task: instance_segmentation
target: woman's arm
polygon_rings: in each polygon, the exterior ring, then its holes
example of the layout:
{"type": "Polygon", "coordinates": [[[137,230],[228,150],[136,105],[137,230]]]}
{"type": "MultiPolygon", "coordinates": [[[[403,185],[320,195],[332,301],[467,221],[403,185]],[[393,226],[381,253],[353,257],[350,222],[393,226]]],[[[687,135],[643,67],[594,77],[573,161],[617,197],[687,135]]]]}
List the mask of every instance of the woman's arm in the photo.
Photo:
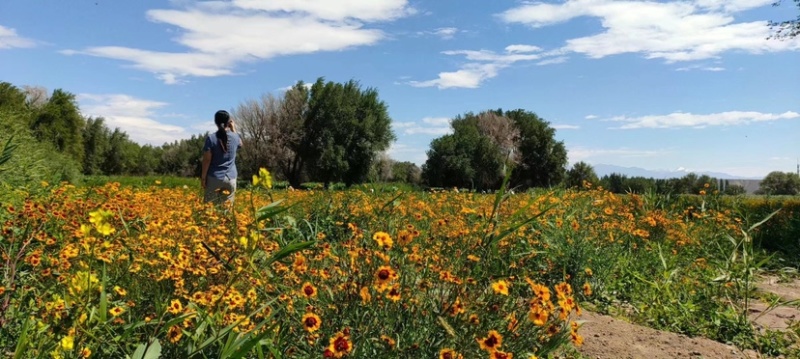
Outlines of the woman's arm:
{"type": "Polygon", "coordinates": [[[208,169],[209,169],[212,157],[211,152],[212,151],[208,150],[203,153],[202,163],[201,178],[201,184],[202,188],[206,188],[208,169]]]}

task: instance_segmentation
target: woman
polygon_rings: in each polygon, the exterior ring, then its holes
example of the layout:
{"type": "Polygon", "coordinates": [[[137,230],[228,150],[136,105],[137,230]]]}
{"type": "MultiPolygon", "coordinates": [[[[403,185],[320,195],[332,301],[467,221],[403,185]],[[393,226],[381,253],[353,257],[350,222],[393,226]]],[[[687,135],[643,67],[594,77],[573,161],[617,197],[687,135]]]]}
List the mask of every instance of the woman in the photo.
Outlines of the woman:
{"type": "Polygon", "coordinates": [[[201,178],[201,184],[205,191],[204,200],[208,202],[221,203],[226,202],[232,204],[236,188],[237,170],[235,162],[237,150],[243,145],[241,139],[235,131],[235,125],[227,111],[221,110],[216,112],[214,120],[218,130],[214,133],[207,136],[203,149],[203,154],[201,178]]]}

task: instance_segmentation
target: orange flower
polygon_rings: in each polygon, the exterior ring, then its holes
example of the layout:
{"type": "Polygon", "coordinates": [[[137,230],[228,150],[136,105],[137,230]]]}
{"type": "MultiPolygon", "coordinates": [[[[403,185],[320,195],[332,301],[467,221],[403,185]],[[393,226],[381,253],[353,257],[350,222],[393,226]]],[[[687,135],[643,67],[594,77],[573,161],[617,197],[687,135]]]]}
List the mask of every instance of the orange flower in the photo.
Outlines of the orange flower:
{"type": "Polygon", "coordinates": [[[496,351],[502,344],[503,338],[501,334],[494,330],[490,330],[487,336],[483,338],[476,339],[479,344],[481,349],[490,352],[490,353],[496,351]]]}
{"type": "Polygon", "coordinates": [[[169,329],[167,333],[167,337],[170,342],[173,343],[177,343],[181,338],[183,333],[181,327],[177,325],[172,325],[169,329]]]}
{"type": "Polygon", "coordinates": [[[587,296],[587,297],[592,295],[592,289],[589,283],[587,282],[586,281],[583,285],[583,291],[585,296],[587,296]]]}
{"type": "Polygon", "coordinates": [[[532,323],[537,326],[544,326],[548,319],[548,312],[544,309],[537,306],[532,308],[529,312],[529,318],[532,323]]]}
{"type": "Polygon", "coordinates": [[[492,352],[490,358],[493,359],[512,359],[513,357],[513,353],[508,353],[501,351],[497,350],[499,351],[492,352]]]}
{"type": "Polygon", "coordinates": [[[439,355],[439,359],[461,359],[464,357],[463,356],[454,350],[449,348],[445,348],[440,350],[439,355]]]}

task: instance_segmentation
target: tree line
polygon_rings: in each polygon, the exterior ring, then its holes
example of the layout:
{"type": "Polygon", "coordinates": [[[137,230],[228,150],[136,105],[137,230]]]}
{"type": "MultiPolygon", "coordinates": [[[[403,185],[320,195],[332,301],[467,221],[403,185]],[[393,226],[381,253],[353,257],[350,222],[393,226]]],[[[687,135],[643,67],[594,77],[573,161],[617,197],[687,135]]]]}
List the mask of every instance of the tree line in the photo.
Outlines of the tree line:
{"type": "MultiPolygon", "coordinates": [[[[368,182],[402,182],[431,187],[454,187],[485,191],[499,188],[507,173],[509,186],[522,190],[537,187],[587,188],[587,182],[617,193],[697,193],[702,190],[738,194],[745,189],[705,176],[690,175],[677,179],[660,180],[614,174],[598,178],[590,164],[579,162],[568,168],[567,153],[564,143],[555,139],[555,128],[535,113],[524,109],[506,110],[500,109],[457,115],[450,122],[452,132],[433,140],[427,152],[427,161],[420,167],[411,162],[394,160],[386,152],[396,137],[392,130],[388,107],[375,88],[364,88],[356,81],[337,83],[320,78],[312,84],[299,82],[285,92],[244,100],[231,110],[245,145],[238,160],[239,178],[248,178],[262,167],[270,168],[277,180],[284,180],[297,189],[305,182],[318,182],[327,187],[334,182],[348,186],[368,182]]],[[[50,93],[39,87],[18,87],[6,82],[0,82],[0,125],[7,129],[0,137],[3,142],[13,137],[24,156],[16,156],[4,178],[16,178],[22,182],[55,175],[57,180],[75,181],[81,175],[167,175],[199,177],[201,168],[201,151],[207,133],[156,146],[138,144],[119,128],[111,129],[103,118],[83,117],[74,95],[59,88],[50,93]]],[[[800,190],[800,181],[795,174],[778,172],[767,177],[762,187],[765,194],[797,194],[800,190]]]]}

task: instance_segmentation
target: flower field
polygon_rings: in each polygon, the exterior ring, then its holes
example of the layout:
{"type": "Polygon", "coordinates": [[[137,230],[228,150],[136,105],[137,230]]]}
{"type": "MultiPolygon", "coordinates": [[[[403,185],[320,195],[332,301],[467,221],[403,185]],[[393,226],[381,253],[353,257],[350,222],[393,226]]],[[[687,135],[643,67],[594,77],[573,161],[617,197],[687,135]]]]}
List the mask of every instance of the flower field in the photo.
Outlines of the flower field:
{"type": "Polygon", "coordinates": [[[745,316],[757,256],[742,216],[704,195],[699,206],[682,206],[661,197],[615,195],[598,189],[489,195],[451,191],[432,193],[388,189],[329,191],[272,190],[264,173],[252,188],[238,191],[234,208],[217,208],[203,203],[195,189],[167,188],[159,184],[135,189],[114,183],[92,188],[43,184],[43,193],[12,199],[0,214],[2,233],[0,240],[0,351],[14,358],[210,358],[543,358],[569,355],[587,339],[581,336],[581,312],[586,309],[617,314],[656,328],[732,342],[743,347],[760,347],[762,343],[745,316]]]}

